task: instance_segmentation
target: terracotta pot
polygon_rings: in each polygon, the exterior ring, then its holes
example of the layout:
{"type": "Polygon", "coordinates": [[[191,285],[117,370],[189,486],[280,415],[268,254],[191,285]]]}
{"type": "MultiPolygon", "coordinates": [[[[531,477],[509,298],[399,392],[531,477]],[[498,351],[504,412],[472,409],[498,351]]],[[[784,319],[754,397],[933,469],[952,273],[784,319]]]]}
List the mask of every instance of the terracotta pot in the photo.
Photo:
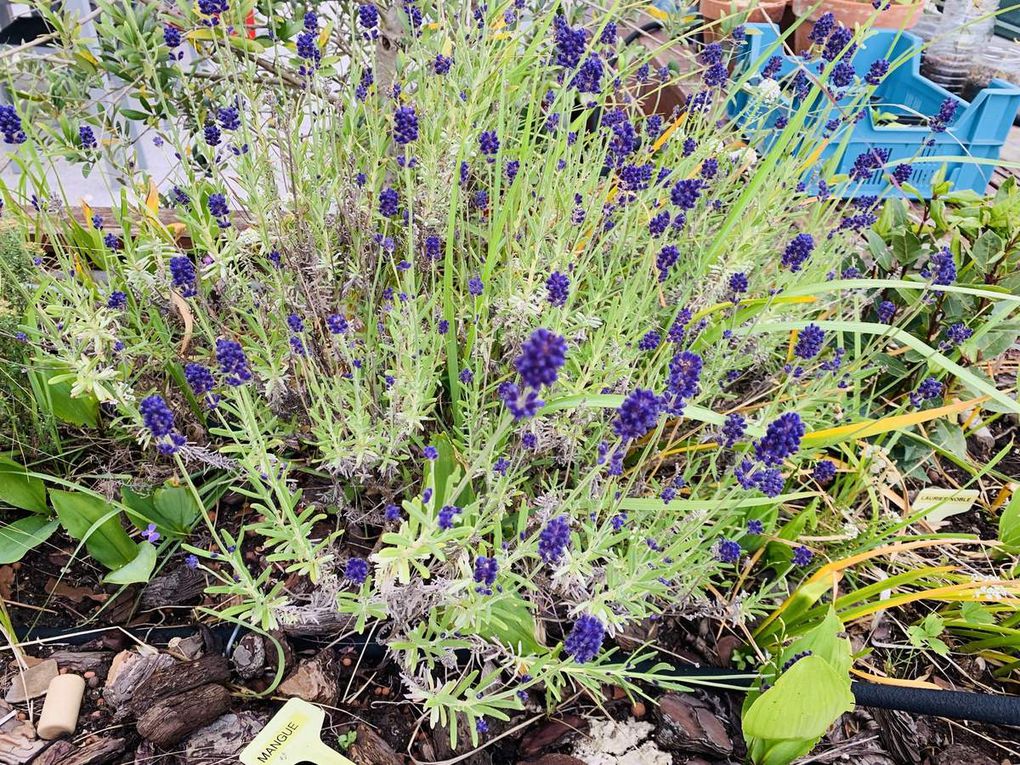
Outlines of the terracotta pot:
{"type": "MultiPolygon", "coordinates": [[[[777,24],[782,18],[789,0],[700,0],[699,10],[702,17],[708,22],[716,22],[720,19],[751,10],[746,20],[750,23],[763,23],[769,20],[777,24]]],[[[706,44],[720,38],[720,28],[718,24],[711,23],[702,30],[706,44]]]]}
{"type": "Polygon", "coordinates": [[[792,0],[794,16],[805,19],[795,31],[795,53],[800,53],[810,47],[810,34],[814,27],[814,22],[826,12],[832,12],[837,22],[852,29],[859,25],[864,26],[873,18],[872,27],[879,28],[909,29],[916,25],[920,18],[924,5],[924,0],[908,4],[893,2],[885,9],[877,12],[873,5],[866,0],[825,0],[812,11],[812,7],[817,4],[817,0],[792,0]]]}
{"type": "MultiPolygon", "coordinates": [[[[657,114],[668,120],[673,115],[674,111],[683,107],[691,94],[700,87],[700,77],[695,74],[700,68],[693,48],[683,37],[679,40],[672,39],[664,30],[641,33],[633,44],[644,46],[652,55],[648,61],[655,70],[668,64],[682,75],[673,79],[666,85],[660,85],[656,79],[644,83],[632,82],[638,92],[639,103],[645,115],[657,114]]],[[[656,20],[650,17],[641,16],[640,23],[656,20]]]]}

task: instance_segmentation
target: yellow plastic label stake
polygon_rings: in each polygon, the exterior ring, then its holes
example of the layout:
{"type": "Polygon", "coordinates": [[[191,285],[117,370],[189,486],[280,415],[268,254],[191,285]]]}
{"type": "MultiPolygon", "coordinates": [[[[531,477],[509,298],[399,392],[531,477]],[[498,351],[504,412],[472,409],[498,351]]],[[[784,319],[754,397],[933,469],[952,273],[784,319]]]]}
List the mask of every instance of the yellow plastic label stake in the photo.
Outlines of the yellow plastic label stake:
{"type": "Polygon", "coordinates": [[[298,698],[291,698],[239,756],[243,765],[355,765],[352,761],[322,743],[320,736],[325,714],[321,708],[298,698]]]}

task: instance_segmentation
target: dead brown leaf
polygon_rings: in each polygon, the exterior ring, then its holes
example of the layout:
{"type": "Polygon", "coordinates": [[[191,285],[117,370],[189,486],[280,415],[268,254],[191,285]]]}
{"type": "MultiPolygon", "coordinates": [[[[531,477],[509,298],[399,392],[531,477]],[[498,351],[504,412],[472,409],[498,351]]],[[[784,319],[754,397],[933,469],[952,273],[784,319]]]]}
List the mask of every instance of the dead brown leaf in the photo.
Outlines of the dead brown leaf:
{"type": "Polygon", "coordinates": [[[12,595],[12,586],[15,579],[15,573],[12,567],[8,565],[0,566],[0,596],[4,600],[10,600],[12,595]]]}
{"type": "Polygon", "coordinates": [[[190,309],[185,299],[175,292],[171,290],[170,294],[171,300],[181,316],[184,323],[185,330],[180,349],[180,355],[185,355],[193,334],[194,319],[190,309]]]}
{"type": "Polygon", "coordinates": [[[46,589],[47,593],[55,597],[66,599],[76,604],[81,604],[87,599],[100,603],[104,602],[109,598],[106,593],[96,591],[86,587],[75,587],[64,582],[49,578],[47,582],[46,589]]]}

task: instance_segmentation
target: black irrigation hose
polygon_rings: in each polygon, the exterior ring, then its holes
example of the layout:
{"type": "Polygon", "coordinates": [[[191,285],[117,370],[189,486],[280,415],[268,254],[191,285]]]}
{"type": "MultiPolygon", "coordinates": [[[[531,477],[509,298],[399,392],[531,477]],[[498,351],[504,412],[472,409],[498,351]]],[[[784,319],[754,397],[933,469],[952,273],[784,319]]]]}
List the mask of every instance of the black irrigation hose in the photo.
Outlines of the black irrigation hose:
{"type": "MultiPolygon", "coordinates": [[[[941,690],[932,690],[854,681],[850,687],[858,706],[899,711],[917,715],[929,715],[958,720],[1020,726],[1020,696],[941,690]]],[[[755,679],[749,676],[738,677],[733,670],[713,667],[671,667],[667,673],[680,681],[688,679],[715,680],[739,690],[748,690],[755,679]]],[[[68,636],[66,630],[51,628],[28,628],[15,626],[19,641],[45,640],[80,645],[97,639],[101,633],[68,636]]],[[[181,626],[135,630],[140,638],[149,643],[166,644],[171,638],[192,636],[199,627],[181,626]]],[[[366,651],[373,659],[381,659],[386,648],[377,642],[354,639],[333,644],[366,651]]],[[[221,624],[207,628],[224,647],[237,630],[233,624],[221,624]]],[[[311,646],[317,644],[313,639],[295,636],[292,641],[311,646]]],[[[662,662],[657,659],[642,663],[639,668],[647,669],[662,662]]]]}
{"type": "Polygon", "coordinates": [[[661,31],[665,28],[659,21],[651,21],[643,24],[638,28],[633,30],[623,38],[623,46],[629,45],[643,35],[661,31]]]}
{"type": "MultiPolygon", "coordinates": [[[[919,715],[929,715],[952,719],[1006,725],[1020,725],[1020,696],[941,690],[921,689],[857,681],[853,681],[850,687],[858,706],[899,711],[919,715]]],[[[711,667],[672,667],[668,673],[681,681],[685,678],[714,679],[748,690],[754,679],[749,677],[735,678],[733,670],[711,667]]],[[[648,662],[649,667],[656,662],[648,662]]]]}

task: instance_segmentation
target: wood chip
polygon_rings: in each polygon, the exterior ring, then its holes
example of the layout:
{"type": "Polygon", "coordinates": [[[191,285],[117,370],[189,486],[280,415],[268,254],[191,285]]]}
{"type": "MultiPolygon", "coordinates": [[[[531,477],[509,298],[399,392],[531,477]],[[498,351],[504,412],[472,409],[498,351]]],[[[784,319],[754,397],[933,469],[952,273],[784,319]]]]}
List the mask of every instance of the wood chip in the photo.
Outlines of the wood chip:
{"type": "Polygon", "coordinates": [[[220,765],[224,763],[237,761],[237,756],[268,723],[269,717],[246,711],[237,714],[229,713],[221,716],[209,724],[195,731],[183,742],[184,760],[188,765],[220,765]]]}
{"type": "Polygon", "coordinates": [[[184,566],[180,567],[166,574],[154,578],[147,584],[142,593],[141,602],[142,607],[146,609],[152,609],[185,604],[201,596],[206,585],[205,576],[201,571],[184,566]]]}
{"type": "Polygon", "coordinates": [[[567,737],[577,733],[586,733],[589,728],[588,721],[579,716],[568,714],[556,719],[552,719],[530,730],[520,744],[519,751],[523,757],[532,757],[555,744],[559,744],[567,737]]]}
{"type": "Polygon", "coordinates": [[[79,674],[83,674],[87,672],[93,672],[97,674],[103,674],[111,664],[114,654],[107,651],[73,651],[63,650],[52,653],[49,658],[55,660],[61,670],[65,670],[79,674]]]}
{"type": "Polygon", "coordinates": [[[88,600],[103,604],[110,596],[106,593],[98,592],[92,587],[75,587],[62,580],[49,578],[45,588],[47,593],[54,597],[67,600],[74,604],[79,605],[88,600]]]}
{"type": "Polygon", "coordinates": [[[31,765],[103,765],[111,762],[124,751],[126,742],[124,738],[96,738],[89,741],[84,746],[76,746],[67,741],[57,741],[34,760],[31,765]]]}
{"type": "Polygon", "coordinates": [[[184,693],[202,685],[227,682],[229,675],[229,669],[226,658],[221,655],[211,655],[189,662],[178,662],[155,670],[143,681],[138,684],[128,704],[129,709],[139,716],[163,698],[184,693]]]}
{"type": "Polygon", "coordinates": [[[336,656],[333,650],[324,650],[312,659],[300,662],[298,666],[280,685],[278,691],[282,696],[297,697],[315,703],[334,706],[339,696],[339,673],[335,670],[336,656]]]}
{"type": "Polygon", "coordinates": [[[403,765],[404,759],[394,751],[390,745],[378,734],[371,728],[363,724],[359,724],[356,729],[356,737],[354,743],[350,746],[349,757],[358,765],[403,765]]]}
{"type": "Polygon", "coordinates": [[[170,748],[194,731],[207,725],[228,711],[230,706],[230,694],[224,686],[213,684],[201,686],[180,694],[162,699],[146,711],[139,717],[137,728],[140,735],[162,748],[170,748]]]}
{"type": "Polygon", "coordinates": [[[137,688],[143,684],[155,671],[173,665],[175,660],[167,654],[141,655],[134,651],[122,651],[114,657],[103,692],[103,697],[114,711],[118,720],[130,713],[129,704],[137,688]]]}
{"type": "Polygon", "coordinates": [[[664,695],[660,700],[658,710],[660,724],[655,736],[656,743],[663,749],[675,751],[728,755],[733,752],[733,744],[722,722],[706,705],[696,698],[687,694],[671,694],[664,695]]]}

